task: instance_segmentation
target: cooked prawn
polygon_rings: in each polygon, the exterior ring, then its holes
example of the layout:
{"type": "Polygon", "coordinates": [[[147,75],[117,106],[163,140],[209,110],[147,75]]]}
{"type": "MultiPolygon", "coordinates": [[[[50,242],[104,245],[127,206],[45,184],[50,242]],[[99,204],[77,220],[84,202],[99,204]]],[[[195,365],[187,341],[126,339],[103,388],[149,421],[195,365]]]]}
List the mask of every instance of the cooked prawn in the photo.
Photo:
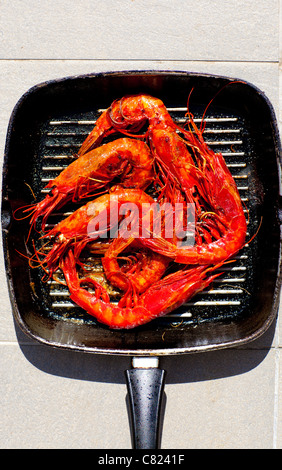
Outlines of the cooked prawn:
{"type": "Polygon", "coordinates": [[[211,274],[212,268],[201,266],[191,269],[184,269],[171,274],[167,276],[147,289],[143,294],[139,296],[138,303],[131,307],[123,307],[111,303],[109,296],[105,289],[92,279],[79,279],[76,268],[75,256],[70,249],[61,260],[61,265],[70,293],[70,299],[100,322],[107,325],[113,329],[127,329],[136,327],[144,324],[158,317],[162,316],[179,307],[193,296],[208,286],[221,273],[211,274]],[[88,285],[96,290],[94,295],[86,289],[81,284],[88,285]]]}
{"type": "Polygon", "coordinates": [[[178,246],[161,237],[144,239],[143,244],[161,254],[169,257],[178,263],[189,264],[215,264],[235,255],[243,246],[245,242],[247,224],[240,197],[236,184],[226,164],[222,154],[213,152],[204,141],[202,131],[198,129],[191,116],[191,129],[187,131],[183,130],[186,144],[195,161],[194,165],[185,159],[185,154],[177,153],[177,159],[171,149],[171,142],[175,140],[174,136],[168,136],[167,130],[159,129],[153,129],[152,137],[158,150],[159,162],[164,161],[165,166],[184,187],[188,173],[189,185],[193,180],[195,190],[194,201],[200,205],[201,213],[196,223],[196,231],[202,229],[205,236],[210,231],[210,241],[192,246],[178,246]]]}
{"type": "Polygon", "coordinates": [[[113,102],[111,106],[105,111],[101,115],[97,120],[94,128],[87,137],[81,146],[78,152],[79,156],[98,146],[105,137],[117,132],[121,132],[125,134],[135,133],[139,130],[147,123],[152,127],[158,125],[175,129],[176,125],[167,110],[164,104],[160,99],[144,94],[139,94],[135,95],[127,96],[113,102]]]}
{"type": "Polygon", "coordinates": [[[32,212],[31,223],[33,227],[38,217],[43,216],[42,223],[42,230],[45,229],[46,220],[54,210],[59,208],[71,200],[78,201],[83,198],[93,196],[97,191],[107,187],[110,182],[118,183],[125,188],[135,187],[144,189],[148,187],[153,178],[153,158],[146,143],[136,139],[122,138],[103,145],[82,156],[73,162],[67,167],[54,179],[49,181],[46,187],[50,189],[50,191],[43,200],[34,205],[30,206],[28,210],[32,212]]]}
{"type": "MultiPolygon", "coordinates": [[[[58,268],[62,269],[73,301],[96,319],[112,328],[132,328],[146,323],[175,309],[209,285],[220,274],[214,271],[234,255],[244,246],[247,225],[239,193],[222,155],[214,153],[204,141],[202,123],[199,130],[188,110],[186,124],[182,129],[175,123],[161,100],[148,95],[140,94],[116,100],[98,119],[94,128],[83,143],[78,153],[78,159],[46,186],[51,190],[44,200],[35,205],[31,221],[32,227],[39,216],[43,216],[42,225],[43,231],[49,214],[70,200],[76,201],[95,195],[98,191],[106,193],[81,207],[44,235],[52,245],[48,254],[36,250],[34,258],[45,270],[50,278],[58,268]],[[163,215],[159,215],[160,229],[156,234],[151,223],[154,201],[144,190],[153,180],[157,191],[158,201],[170,202],[173,208],[172,219],[176,214],[176,204],[183,203],[183,210],[191,203],[195,205],[195,242],[193,246],[180,244],[175,231],[169,237],[165,235],[163,215]],[[122,291],[123,295],[117,305],[111,303],[109,294],[103,286],[90,276],[79,276],[77,267],[83,265],[81,254],[84,249],[101,255],[105,275],[110,283],[122,291]],[[138,211],[138,222],[133,217],[130,222],[131,236],[127,236],[126,228],[120,231],[119,222],[124,219],[126,212],[120,212],[121,204],[135,204],[138,211]],[[99,146],[105,138],[115,133],[119,136],[117,140],[99,146]],[[143,214],[141,207],[144,203],[149,205],[148,212],[143,214]],[[144,220],[148,236],[144,236],[141,224],[144,220]],[[175,272],[167,275],[167,268],[172,265],[175,272]],[[94,288],[94,295],[86,288],[94,288]],[[185,266],[179,268],[174,262],[185,266]]],[[[189,228],[188,216],[184,211],[177,223],[189,228]]]]}
{"type": "MultiPolygon", "coordinates": [[[[62,256],[72,246],[77,260],[83,249],[89,244],[91,250],[95,251],[94,244],[95,240],[108,240],[108,236],[111,232],[114,239],[118,235],[119,223],[124,217],[120,209],[122,205],[129,202],[134,204],[138,212],[137,216],[142,215],[142,203],[151,204],[155,201],[150,196],[140,189],[124,189],[117,187],[109,193],[102,195],[82,206],[66,218],[62,220],[54,227],[43,236],[52,242],[52,248],[44,258],[41,264],[49,270],[50,276],[58,269],[62,256]]],[[[138,230],[139,218],[136,223],[138,230]]]]}
{"type": "Polygon", "coordinates": [[[169,258],[142,247],[142,244],[138,243],[138,239],[124,239],[119,237],[114,239],[102,258],[102,262],[105,274],[109,281],[116,287],[123,291],[127,291],[130,287],[137,293],[142,293],[152,284],[161,278],[165,273],[171,261],[169,258]],[[119,257],[122,252],[130,247],[130,251],[127,255],[126,251],[123,256],[119,257]],[[123,263],[121,267],[119,261],[123,263]]]}

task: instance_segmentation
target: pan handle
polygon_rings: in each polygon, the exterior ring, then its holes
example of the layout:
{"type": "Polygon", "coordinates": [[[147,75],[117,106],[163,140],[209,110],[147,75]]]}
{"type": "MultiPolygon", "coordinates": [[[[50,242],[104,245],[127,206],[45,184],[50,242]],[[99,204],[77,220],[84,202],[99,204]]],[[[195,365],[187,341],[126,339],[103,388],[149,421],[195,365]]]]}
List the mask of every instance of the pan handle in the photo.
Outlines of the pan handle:
{"type": "Polygon", "coordinates": [[[160,369],[158,366],[159,361],[157,357],[134,357],[132,361],[132,368],[125,371],[128,393],[130,401],[130,407],[133,432],[133,439],[134,449],[157,449],[159,442],[159,432],[160,410],[164,387],[165,375],[165,371],[160,369]]]}

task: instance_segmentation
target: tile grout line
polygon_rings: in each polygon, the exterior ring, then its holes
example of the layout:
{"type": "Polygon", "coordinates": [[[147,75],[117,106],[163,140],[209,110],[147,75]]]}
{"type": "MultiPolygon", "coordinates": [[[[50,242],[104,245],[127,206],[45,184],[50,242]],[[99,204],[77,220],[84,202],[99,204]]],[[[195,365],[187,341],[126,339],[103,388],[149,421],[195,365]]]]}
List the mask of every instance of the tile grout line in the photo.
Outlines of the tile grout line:
{"type": "Polygon", "coordinates": [[[0,57],[0,61],[66,61],[70,61],[107,62],[167,62],[180,62],[184,63],[191,62],[203,63],[207,62],[214,63],[234,63],[251,64],[255,63],[260,64],[266,63],[267,64],[279,64],[279,56],[277,59],[255,60],[242,59],[238,60],[228,59],[196,59],[198,58],[190,59],[168,59],[156,58],[152,59],[148,58],[131,59],[124,58],[120,59],[114,58],[109,59],[99,58],[91,58],[87,57],[83,58],[73,58],[69,57],[65,58],[54,58],[48,57],[44,58],[34,57],[16,57],[10,58],[0,57]]]}

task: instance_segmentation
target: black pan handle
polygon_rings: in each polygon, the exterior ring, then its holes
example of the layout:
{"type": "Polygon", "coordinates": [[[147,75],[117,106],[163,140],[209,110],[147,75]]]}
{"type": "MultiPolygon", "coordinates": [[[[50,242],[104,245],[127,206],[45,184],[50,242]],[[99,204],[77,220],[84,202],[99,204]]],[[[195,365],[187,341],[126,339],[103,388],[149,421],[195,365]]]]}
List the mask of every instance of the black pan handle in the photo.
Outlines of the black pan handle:
{"type": "Polygon", "coordinates": [[[125,371],[127,384],[127,388],[130,401],[130,406],[133,436],[133,443],[134,449],[157,449],[159,442],[159,428],[161,403],[163,394],[165,378],[165,371],[158,367],[158,358],[154,357],[135,357],[132,361],[133,368],[125,371]]]}

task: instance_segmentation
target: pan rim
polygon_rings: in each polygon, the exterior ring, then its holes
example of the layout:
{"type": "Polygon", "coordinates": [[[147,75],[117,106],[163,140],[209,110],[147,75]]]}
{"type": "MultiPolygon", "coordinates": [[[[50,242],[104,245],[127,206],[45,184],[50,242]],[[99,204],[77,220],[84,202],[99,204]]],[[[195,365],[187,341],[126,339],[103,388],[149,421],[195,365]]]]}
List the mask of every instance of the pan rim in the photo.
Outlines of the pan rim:
{"type": "Polygon", "coordinates": [[[52,348],[77,352],[81,352],[89,354],[124,356],[150,356],[155,357],[175,355],[193,354],[205,352],[209,352],[227,349],[237,348],[250,343],[260,338],[269,328],[275,319],[277,314],[272,315],[274,316],[269,317],[268,322],[263,325],[264,326],[250,335],[250,336],[220,343],[214,343],[197,346],[183,347],[150,349],[150,348],[129,349],[107,348],[98,348],[86,346],[81,346],[57,342],[55,341],[49,341],[33,333],[27,328],[25,324],[17,322],[23,332],[38,343],[52,348]]]}
{"type": "MultiPolygon", "coordinates": [[[[219,350],[237,348],[250,343],[260,338],[277,319],[279,303],[280,299],[279,294],[281,288],[282,274],[282,264],[281,260],[282,250],[280,250],[280,267],[275,288],[279,290],[278,295],[274,295],[273,297],[275,301],[271,310],[271,314],[260,328],[256,330],[250,335],[232,340],[223,341],[218,343],[202,344],[204,345],[169,348],[148,348],[130,349],[93,347],[82,345],[78,345],[63,343],[58,342],[60,341],[51,341],[32,332],[31,330],[24,321],[17,308],[13,312],[15,320],[22,331],[30,338],[40,344],[57,349],[88,353],[89,354],[125,356],[163,356],[174,355],[193,354],[203,352],[209,352],[219,350]]],[[[8,282],[10,288],[10,282],[8,282]]]]}
{"type": "MultiPolygon", "coordinates": [[[[14,313],[17,322],[23,331],[29,336],[39,342],[54,347],[81,351],[100,354],[133,355],[159,355],[182,354],[193,353],[240,346],[256,339],[263,335],[275,318],[277,314],[277,309],[279,302],[279,294],[274,297],[277,305],[273,305],[272,312],[263,326],[247,337],[216,344],[207,344],[198,346],[156,349],[129,349],[97,348],[86,346],[78,346],[51,342],[38,336],[28,329],[18,311],[14,313]]],[[[277,121],[274,109],[271,103],[267,97],[259,88],[245,80],[237,79],[220,75],[216,75],[212,74],[172,70],[152,70],[131,70],[111,71],[70,76],[46,81],[40,83],[32,87],[23,94],[16,104],[12,112],[8,128],[5,150],[4,161],[4,167],[8,157],[9,140],[14,119],[21,104],[30,94],[43,87],[69,80],[97,77],[141,74],[152,75],[175,75],[224,79],[228,81],[237,81],[252,88],[266,103],[272,118],[273,132],[273,136],[277,150],[278,161],[281,167],[282,156],[277,121]]],[[[275,291],[280,293],[282,263],[280,246],[280,253],[278,263],[279,268],[276,282],[275,291]]],[[[13,297],[13,289],[11,283],[11,275],[8,278],[10,297],[13,297]]],[[[6,234],[4,229],[3,234],[4,243],[6,246],[6,234]]],[[[6,264],[6,273],[9,274],[7,261],[5,258],[6,264]]],[[[282,240],[281,227],[280,225],[280,241],[282,240]]],[[[3,192],[2,207],[5,196],[3,192]]]]}
{"type": "MultiPolygon", "coordinates": [[[[117,70],[102,72],[96,72],[84,74],[68,75],[67,76],[43,81],[36,84],[27,89],[17,101],[12,111],[7,130],[7,136],[8,138],[10,128],[14,117],[18,109],[18,108],[27,97],[38,90],[48,86],[52,86],[54,84],[61,83],[72,80],[113,76],[117,77],[121,75],[134,75],[138,74],[147,75],[181,75],[189,77],[201,77],[225,80],[229,82],[237,82],[247,86],[254,90],[266,103],[270,111],[275,127],[275,134],[278,139],[279,148],[281,149],[281,146],[276,115],[273,105],[267,95],[257,86],[247,80],[229,76],[227,75],[215,74],[200,72],[193,72],[180,70],[154,69],[137,69],[131,70],[126,69],[122,70],[117,70]]],[[[282,165],[282,156],[280,151],[280,162],[282,165]]]]}

